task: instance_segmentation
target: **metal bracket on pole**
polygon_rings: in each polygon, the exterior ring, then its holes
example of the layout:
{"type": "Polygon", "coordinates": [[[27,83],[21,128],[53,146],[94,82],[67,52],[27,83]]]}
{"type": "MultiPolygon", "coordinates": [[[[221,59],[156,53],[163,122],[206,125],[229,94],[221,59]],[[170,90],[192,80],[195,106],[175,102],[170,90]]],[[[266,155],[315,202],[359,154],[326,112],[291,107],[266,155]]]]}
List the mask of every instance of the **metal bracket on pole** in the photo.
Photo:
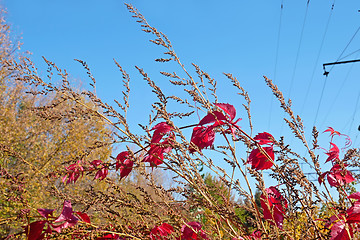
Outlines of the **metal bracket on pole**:
{"type": "Polygon", "coordinates": [[[324,75],[327,77],[329,73],[330,72],[326,71],[325,66],[332,65],[340,64],[351,63],[356,62],[360,62],[360,59],[357,59],[355,60],[342,61],[338,62],[324,63],[323,66],[324,72],[323,76],[324,75]]]}

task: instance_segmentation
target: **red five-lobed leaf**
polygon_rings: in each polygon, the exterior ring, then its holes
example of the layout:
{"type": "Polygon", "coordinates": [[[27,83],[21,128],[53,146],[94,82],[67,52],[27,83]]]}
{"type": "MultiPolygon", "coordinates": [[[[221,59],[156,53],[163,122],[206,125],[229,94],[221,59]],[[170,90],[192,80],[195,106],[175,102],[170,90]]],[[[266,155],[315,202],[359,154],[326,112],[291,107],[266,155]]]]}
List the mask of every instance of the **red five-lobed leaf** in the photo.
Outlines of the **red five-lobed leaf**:
{"type": "Polygon", "coordinates": [[[228,120],[231,121],[235,118],[236,114],[236,110],[233,105],[225,103],[217,103],[213,104],[220,108],[227,114],[229,118],[228,120]]]}
{"type": "Polygon", "coordinates": [[[160,226],[156,226],[151,230],[150,235],[150,239],[153,240],[161,240],[165,238],[162,238],[172,233],[174,230],[172,226],[166,223],[162,223],[160,226]]]}
{"type": "Polygon", "coordinates": [[[198,125],[203,125],[216,122],[218,121],[218,122],[222,121],[226,121],[227,119],[224,115],[224,114],[218,111],[212,111],[214,112],[209,113],[202,119],[200,121],[198,125]]]}
{"type": "Polygon", "coordinates": [[[128,158],[131,156],[129,155],[128,151],[125,151],[118,154],[116,160],[116,170],[119,170],[120,168],[120,180],[125,177],[128,176],[132,169],[134,162],[128,158]]]}
{"type": "Polygon", "coordinates": [[[360,192],[356,192],[348,196],[349,199],[353,199],[360,200],[360,192]]]}
{"type": "Polygon", "coordinates": [[[170,136],[166,138],[163,142],[159,143],[153,143],[151,144],[146,156],[143,160],[143,162],[149,162],[152,167],[158,166],[159,165],[163,163],[164,155],[164,153],[167,153],[171,151],[172,147],[171,148],[171,143],[173,142],[175,137],[174,134],[171,134],[170,136]]]}
{"type": "MultiPolygon", "coordinates": [[[[205,148],[209,147],[210,146],[214,143],[215,137],[215,133],[213,129],[213,126],[206,126],[208,127],[202,126],[198,126],[193,129],[193,131],[191,139],[191,143],[198,147],[200,151],[205,148]]],[[[196,150],[191,144],[189,150],[191,154],[192,153],[196,151],[196,150]]]]}
{"type": "Polygon", "coordinates": [[[340,220],[333,224],[333,225],[331,228],[331,236],[330,240],[348,240],[353,239],[353,230],[351,226],[347,224],[344,220],[340,220]]]}
{"type": "Polygon", "coordinates": [[[45,218],[49,218],[47,217],[52,216],[52,214],[54,210],[55,209],[37,209],[37,210],[40,214],[42,216],[45,218]]]}
{"type": "Polygon", "coordinates": [[[165,122],[161,122],[154,126],[151,130],[154,130],[153,137],[152,135],[151,143],[159,143],[160,141],[166,133],[169,133],[172,129],[172,127],[168,124],[165,122]]]}
{"type": "Polygon", "coordinates": [[[347,222],[350,223],[360,223],[360,201],[355,201],[357,202],[354,202],[352,207],[350,207],[347,211],[348,216],[347,217],[347,222]]]}
{"type": "Polygon", "coordinates": [[[188,223],[183,225],[181,229],[181,240],[193,240],[204,239],[208,239],[208,238],[205,232],[201,229],[202,227],[202,225],[198,222],[188,222],[188,223]]]}
{"type": "Polygon", "coordinates": [[[262,148],[267,154],[271,159],[271,160],[262,152],[261,152],[259,148],[256,148],[252,150],[248,158],[247,163],[251,164],[253,170],[263,170],[271,168],[273,166],[274,156],[273,148],[272,146],[270,147],[264,147],[262,148]]]}
{"type": "Polygon", "coordinates": [[[276,187],[273,186],[265,189],[267,196],[263,193],[260,198],[261,206],[263,210],[264,218],[264,219],[269,220],[271,224],[275,224],[278,228],[282,229],[282,226],[285,212],[288,206],[287,201],[280,193],[276,187]]]}
{"type": "Polygon", "coordinates": [[[340,132],[336,131],[331,127],[329,127],[323,132],[330,132],[330,136],[332,136],[336,135],[340,136],[342,134],[340,132]]]}
{"type": "Polygon", "coordinates": [[[271,146],[274,142],[274,138],[270,133],[264,132],[262,133],[257,134],[254,138],[254,140],[259,141],[257,142],[261,145],[266,144],[271,144],[271,146]]]}
{"type": "Polygon", "coordinates": [[[36,240],[43,239],[43,235],[42,233],[45,225],[47,221],[45,220],[41,220],[43,221],[38,221],[30,223],[30,224],[25,227],[25,230],[27,237],[28,240],[36,240]]]}
{"type": "Polygon", "coordinates": [[[81,219],[83,221],[90,224],[91,223],[90,218],[86,213],[81,212],[77,211],[76,213],[81,219]]]}
{"type": "Polygon", "coordinates": [[[62,178],[62,182],[67,184],[71,183],[75,183],[77,181],[79,177],[83,175],[84,168],[82,166],[82,162],[80,159],[76,164],[72,164],[69,166],[64,168],[67,170],[67,174],[62,178]]]}
{"type": "Polygon", "coordinates": [[[60,215],[54,222],[55,223],[61,223],[59,224],[52,224],[54,230],[60,233],[62,229],[73,226],[78,222],[78,218],[73,215],[73,210],[70,201],[66,200],[64,202],[62,211],[60,215]]]}
{"type": "Polygon", "coordinates": [[[100,160],[93,160],[90,164],[94,166],[95,167],[101,166],[101,167],[97,172],[94,178],[95,179],[99,179],[100,181],[106,178],[108,174],[108,169],[106,165],[105,167],[105,164],[100,160]]]}
{"type": "MultiPolygon", "coordinates": [[[[327,178],[329,183],[332,187],[338,187],[352,182],[355,181],[350,171],[347,170],[342,168],[339,164],[335,164],[329,171],[322,175],[327,174],[327,178]]],[[[347,166],[345,163],[345,167],[347,166]]]]}
{"type": "MultiPolygon", "coordinates": [[[[157,166],[163,163],[164,155],[164,153],[167,153],[171,151],[171,143],[175,140],[175,136],[173,132],[171,132],[172,128],[170,125],[165,122],[161,122],[152,128],[151,130],[155,130],[151,140],[150,148],[147,153],[147,154],[143,160],[143,162],[149,162],[152,167],[157,166]],[[170,132],[169,136],[162,142],[160,142],[164,136],[164,135],[168,133],[170,132]]],[[[132,164],[128,163],[128,166],[132,164]]]]}
{"type": "Polygon", "coordinates": [[[334,143],[330,143],[332,147],[331,147],[329,151],[324,154],[327,154],[329,156],[326,161],[326,162],[335,160],[339,158],[339,149],[334,143]]]}

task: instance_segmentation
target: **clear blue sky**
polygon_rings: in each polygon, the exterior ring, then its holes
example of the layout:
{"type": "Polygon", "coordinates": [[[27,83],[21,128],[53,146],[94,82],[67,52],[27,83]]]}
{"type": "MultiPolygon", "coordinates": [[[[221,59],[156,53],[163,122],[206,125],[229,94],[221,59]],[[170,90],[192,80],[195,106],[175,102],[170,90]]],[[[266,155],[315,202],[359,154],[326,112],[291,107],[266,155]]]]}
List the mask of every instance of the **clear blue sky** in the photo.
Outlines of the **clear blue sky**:
{"type": "MultiPolygon", "coordinates": [[[[151,26],[155,26],[169,37],[178,55],[189,70],[193,61],[218,81],[220,102],[228,102],[237,106],[240,117],[246,118],[244,110],[240,110],[243,100],[228,93],[231,89],[229,82],[221,73],[228,72],[237,77],[252,99],[252,109],[255,132],[269,131],[278,139],[282,134],[292,143],[291,133],[281,121],[284,116],[263,80],[263,74],[273,79],[286,96],[293,100],[293,110],[303,118],[309,136],[314,121],[321,132],[330,126],[351,136],[357,148],[360,142],[358,127],[360,123],[360,112],[355,110],[360,90],[359,78],[360,74],[360,63],[337,65],[331,70],[324,89],[323,63],[336,61],[352,38],[360,25],[360,0],[337,1],[308,0],[257,0],[251,1],[231,0],[227,1],[197,0],[170,1],[166,0],[129,0],[147,19],[151,26]],[[320,97],[323,89],[322,102],[318,111],[320,97]],[[332,12],[330,7],[335,2],[332,12]]],[[[97,80],[97,93],[109,103],[115,98],[121,98],[121,76],[113,62],[113,57],[125,68],[132,78],[131,115],[134,121],[145,123],[153,96],[133,66],[141,66],[155,81],[161,81],[160,71],[174,71],[171,65],[155,63],[154,59],[162,56],[163,49],[155,46],[149,42],[150,36],[141,31],[139,26],[127,11],[122,1],[118,0],[70,0],[55,1],[41,0],[1,0],[8,12],[7,18],[13,29],[14,36],[22,36],[23,49],[32,52],[32,58],[39,67],[40,73],[45,75],[41,56],[44,56],[62,68],[66,68],[73,78],[82,80],[85,85],[89,82],[81,65],[72,59],[81,59],[87,62],[97,80]]],[[[341,57],[360,49],[360,33],[357,33],[341,57]]],[[[355,53],[342,60],[350,60],[360,58],[360,54],[355,53]]],[[[243,126],[246,130],[247,121],[242,121],[243,126]]],[[[323,145],[327,143],[328,138],[324,138],[323,145]]]]}

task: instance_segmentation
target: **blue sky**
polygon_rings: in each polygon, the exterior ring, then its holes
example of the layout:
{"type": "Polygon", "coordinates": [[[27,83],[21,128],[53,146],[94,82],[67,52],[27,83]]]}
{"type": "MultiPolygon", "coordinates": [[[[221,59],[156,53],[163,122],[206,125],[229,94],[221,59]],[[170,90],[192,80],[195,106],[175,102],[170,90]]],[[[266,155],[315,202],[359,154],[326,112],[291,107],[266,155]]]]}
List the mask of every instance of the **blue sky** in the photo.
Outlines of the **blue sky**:
{"type": "MultiPolygon", "coordinates": [[[[234,96],[234,90],[222,72],[231,73],[237,77],[252,99],[252,119],[255,126],[254,133],[268,131],[276,137],[285,136],[289,143],[298,144],[282,121],[284,115],[263,80],[263,74],[274,80],[286,97],[292,99],[294,112],[303,118],[308,137],[314,123],[321,132],[330,126],[350,136],[357,148],[360,142],[358,127],[360,123],[360,114],[356,109],[360,88],[359,79],[360,63],[337,65],[330,72],[324,88],[323,63],[336,61],[344,50],[343,57],[359,49],[360,33],[354,36],[360,25],[360,2],[355,0],[341,1],[300,0],[296,1],[282,0],[264,0],[244,1],[238,0],[220,1],[205,0],[192,1],[144,0],[130,1],[147,19],[150,24],[167,35],[171,41],[178,55],[189,70],[193,71],[190,63],[195,63],[219,82],[219,102],[227,102],[237,106],[239,117],[247,118],[241,107],[243,99],[234,96]]],[[[45,0],[1,0],[8,12],[7,18],[12,27],[14,37],[20,37],[23,44],[22,50],[31,51],[33,61],[38,65],[40,74],[46,75],[42,56],[56,63],[59,67],[67,69],[71,77],[82,80],[86,87],[89,81],[81,65],[72,59],[80,59],[87,62],[97,82],[97,94],[110,104],[114,98],[121,99],[121,75],[113,62],[114,57],[130,75],[132,80],[130,102],[132,106],[129,115],[135,122],[145,123],[150,109],[150,102],[154,100],[150,90],[135,69],[135,65],[143,68],[154,81],[164,82],[158,71],[176,71],[172,64],[159,64],[153,60],[162,56],[163,49],[149,43],[150,36],[141,31],[139,26],[128,12],[121,0],[76,0],[51,1],[45,0]]],[[[350,60],[360,58],[357,52],[342,60],[350,60]]],[[[328,136],[323,134],[323,144],[327,146],[328,136]]],[[[247,121],[243,121],[243,128],[247,130],[247,121]]],[[[170,87],[168,94],[173,94],[170,87]]]]}

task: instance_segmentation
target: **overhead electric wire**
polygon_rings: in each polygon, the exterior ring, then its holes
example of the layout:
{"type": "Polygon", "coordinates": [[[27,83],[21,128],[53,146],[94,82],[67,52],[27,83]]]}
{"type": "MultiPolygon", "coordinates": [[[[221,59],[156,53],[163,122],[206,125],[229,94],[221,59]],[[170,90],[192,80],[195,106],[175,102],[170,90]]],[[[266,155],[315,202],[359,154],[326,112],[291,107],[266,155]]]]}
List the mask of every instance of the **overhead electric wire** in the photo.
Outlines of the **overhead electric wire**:
{"type": "MultiPolygon", "coordinates": [[[[278,30],[277,41],[276,49],[275,60],[274,72],[273,81],[275,84],[277,71],[278,56],[280,41],[281,25],[282,21],[283,7],[283,0],[281,2],[280,17],[278,30]]],[[[272,114],[272,110],[273,100],[274,100],[273,96],[271,96],[270,107],[269,119],[268,124],[268,129],[270,129],[270,126],[272,114]]]]}
{"type": "Polygon", "coordinates": [[[306,91],[305,97],[300,113],[300,115],[302,115],[305,105],[307,101],[308,96],[311,86],[312,85],[316,69],[318,68],[318,63],[320,55],[321,54],[325,39],[328,29],[329,25],[332,15],[335,3],[335,0],[334,0],[332,4],[329,16],[326,24],[324,33],[323,34],[322,39],[318,53],[316,59],[314,66],[309,84],[306,91]]]}
{"type": "MultiPolygon", "coordinates": [[[[351,43],[353,39],[354,39],[356,35],[359,31],[360,29],[360,25],[348,43],[340,55],[336,61],[337,62],[339,61],[346,50],[351,43]]],[[[331,69],[328,71],[327,71],[329,74],[335,65],[332,65],[331,69]]]]}
{"type": "Polygon", "coordinates": [[[348,135],[350,135],[350,132],[352,128],[356,114],[359,101],[360,95],[360,91],[359,91],[355,107],[351,122],[349,129],[348,135]]]}
{"type": "MultiPolygon", "coordinates": [[[[288,95],[288,99],[292,98],[291,97],[291,93],[294,79],[297,66],[299,55],[301,47],[303,36],[303,34],[307,17],[308,13],[308,11],[310,0],[308,0],[307,3],[305,12],[304,19],[302,26],[299,43],[297,51],[297,55],[296,56],[294,68],[293,70],[292,77],[289,88],[288,95]]],[[[282,121],[280,132],[280,136],[282,134],[284,123],[284,121],[282,121]]],[[[285,118],[285,114],[284,112],[284,117],[282,118],[285,118]]]]}
{"type": "Polygon", "coordinates": [[[305,14],[304,19],[300,36],[300,39],[297,51],[296,60],[295,58],[295,63],[293,71],[290,85],[289,90],[288,96],[289,100],[291,98],[291,94],[294,80],[297,67],[298,59],[299,59],[299,55],[301,47],[303,36],[303,34],[307,17],[308,13],[308,9],[310,0],[307,1],[307,2],[305,14]]]}
{"type": "Polygon", "coordinates": [[[339,59],[340,60],[342,60],[350,56],[355,53],[359,52],[360,50],[359,48],[358,50],[354,51],[351,53],[339,59]]]}
{"type": "MultiPolygon", "coordinates": [[[[315,126],[317,119],[317,118],[321,104],[324,90],[325,89],[327,77],[329,75],[326,75],[325,78],[324,84],[322,90],[322,91],[319,102],[315,116],[314,122],[313,126],[315,126]]],[[[360,25],[346,46],[337,59],[336,62],[339,61],[342,56],[348,47],[351,43],[360,29],[360,25]]],[[[327,72],[330,73],[333,68],[336,65],[332,65],[331,69],[327,72]]]]}
{"type": "Polygon", "coordinates": [[[335,98],[333,98],[333,100],[331,104],[328,106],[330,106],[329,109],[326,114],[324,119],[319,126],[323,126],[329,115],[333,109],[341,92],[347,81],[351,71],[354,65],[351,65],[344,79],[341,84],[340,88],[337,89],[335,98]]]}
{"type": "Polygon", "coordinates": [[[321,104],[323,96],[324,90],[326,86],[326,82],[328,81],[326,81],[328,76],[325,76],[324,82],[321,93],[317,109],[315,116],[315,117],[314,121],[313,126],[315,126],[317,119],[317,118],[321,104]]]}

